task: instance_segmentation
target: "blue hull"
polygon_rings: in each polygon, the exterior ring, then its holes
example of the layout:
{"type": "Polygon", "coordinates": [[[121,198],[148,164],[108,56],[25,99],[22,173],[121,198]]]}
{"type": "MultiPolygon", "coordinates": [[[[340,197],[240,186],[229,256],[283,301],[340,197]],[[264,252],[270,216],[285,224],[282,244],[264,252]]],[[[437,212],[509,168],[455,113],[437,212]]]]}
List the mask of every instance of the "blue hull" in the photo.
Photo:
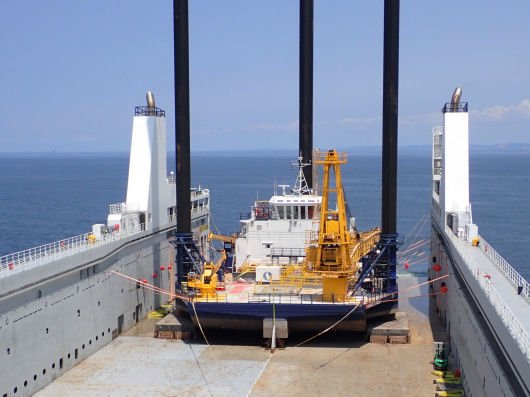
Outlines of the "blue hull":
{"type": "MultiPolygon", "coordinates": [[[[195,311],[202,327],[208,329],[250,331],[262,332],[263,327],[263,318],[273,318],[273,305],[269,303],[238,303],[216,302],[195,302],[195,311]]],[[[289,332],[318,332],[330,326],[339,320],[353,309],[355,305],[338,303],[332,304],[322,304],[276,303],[274,309],[276,318],[282,318],[288,321],[289,332]]],[[[361,305],[334,328],[338,331],[350,331],[365,332],[367,319],[387,315],[393,312],[397,307],[397,302],[382,302],[378,305],[367,309],[361,305]]],[[[179,301],[180,309],[188,312],[195,326],[199,326],[191,302],[179,301]]]]}

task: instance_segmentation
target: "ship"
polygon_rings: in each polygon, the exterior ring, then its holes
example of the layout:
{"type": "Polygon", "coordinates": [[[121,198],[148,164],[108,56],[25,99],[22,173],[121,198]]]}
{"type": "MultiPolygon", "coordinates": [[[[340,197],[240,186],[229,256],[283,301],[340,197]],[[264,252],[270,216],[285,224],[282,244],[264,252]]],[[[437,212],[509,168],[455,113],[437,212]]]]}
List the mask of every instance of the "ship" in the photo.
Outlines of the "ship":
{"type": "MultiPolygon", "coordinates": [[[[171,290],[173,285],[174,247],[171,243],[176,227],[175,195],[176,180],[174,172],[167,173],[166,124],[165,111],[155,106],[154,94],[147,92],[147,106],[135,107],[133,122],[126,201],[110,205],[106,223],[94,224],[89,232],[0,257],[0,348],[2,352],[0,363],[0,395],[31,395],[113,340],[167,301],[161,290],[171,290]]],[[[198,187],[189,191],[193,237],[201,248],[206,247],[210,226],[210,194],[208,189],[198,187]]]]}
{"type": "Polygon", "coordinates": [[[450,101],[443,105],[443,126],[433,127],[431,230],[431,262],[429,266],[429,280],[435,280],[430,286],[432,307],[444,324],[449,340],[446,348],[462,375],[462,386],[468,396],[530,396],[530,284],[478,233],[478,226],[473,221],[469,190],[469,122],[468,103],[461,101],[462,90],[459,86],[454,92],[450,101]]]}
{"type": "MultiPolygon", "coordinates": [[[[175,1],[175,84],[177,144],[181,167],[176,169],[177,209],[170,210],[175,202],[164,203],[161,195],[148,195],[147,208],[132,200],[113,207],[112,222],[97,225],[91,233],[2,258],[0,273],[0,353],[1,395],[29,395],[110,341],[122,330],[127,329],[157,305],[158,295],[153,293],[150,286],[171,290],[173,269],[177,272],[175,282],[178,306],[199,324],[217,326],[224,323],[234,326],[234,316],[248,327],[264,328],[266,316],[287,327],[315,319],[314,329],[331,322],[345,325],[347,330],[362,329],[372,303],[376,314],[391,311],[398,293],[395,283],[395,258],[398,239],[396,232],[399,1],[385,1],[383,112],[383,153],[382,226],[378,241],[369,242],[367,266],[354,261],[335,262],[318,277],[324,289],[324,272],[335,271],[337,277],[330,282],[333,293],[311,302],[304,301],[304,294],[261,294],[260,301],[226,302],[222,300],[222,283],[211,284],[224,262],[224,253],[216,262],[204,260],[202,269],[196,269],[195,258],[201,257],[209,223],[200,226],[192,221],[209,214],[208,192],[204,188],[191,192],[193,203],[189,200],[189,87],[187,1],[175,1]],[[372,300],[364,299],[355,293],[360,288],[368,292],[372,300]],[[382,289],[379,297],[375,292],[378,277],[382,289]],[[176,233],[171,217],[177,213],[176,233]],[[338,268],[347,263],[347,275],[338,268]],[[138,230],[128,226],[138,224],[138,230]],[[193,253],[186,248],[195,246],[193,253]]],[[[469,197],[468,158],[468,106],[456,95],[443,107],[445,125],[433,134],[433,182],[429,276],[432,287],[431,304],[446,327],[449,338],[445,351],[462,373],[461,383],[467,395],[529,396],[529,284],[480,235],[473,221],[469,197]]],[[[301,4],[300,110],[301,150],[304,163],[312,160],[312,3],[304,0],[301,4]]],[[[335,258],[342,245],[351,247],[354,239],[342,209],[320,204],[318,239],[304,239],[309,243],[304,248],[306,268],[312,263],[323,265],[313,254],[329,248],[335,258]],[[326,234],[336,234],[326,240],[326,234]]],[[[164,124],[162,111],[149,105],[139,110],[134,125],[143,131],[144,142],[156,143],[155,135],[164,124]]],[[[148,175],[158,177],[159,188],[171,183],[163,166],[150,168],[148,175]]],[[[277,261],[289,261],[263,265],[283,267],[304,258],[296,255],[278,256],[277,261]]],[[[318,161],[340,160],[341,153],[324,151],[318,161]]],[[[130,158],[142,159],[142,142],[136,150],[134,135],[130,158]]],[[[262,274],[271,279],[256,285],[269,289],[273,276],[272,268],[262,274]]],[[[165,152],[161,150],[143,165],[150,166],[160,156],[165,152]]],[[[267,251],[262,251],[258,259],[267,259],[267,251]]],[[[140,360],[130,365],[145,365],[140,360]]]]}
{"type": "MultiPolygon", "coordinates": [[[[317,232],[319,223],[320,209],[322,197],[316,193],[315,189],[309,188],[304,173],[304,168],[309,166],[300,155],[297,161],[292,163],[298,167],[296,180],[292,188],[287,184],[275,186],[275,194],[268,200],[259,200],[255,202],[246,218],[240,220],[240,230],[233,242],[233,259],[232,264],[237,272],[255,271],[256,266],[296,263],[305,257],[306,232],[317,232]],[[278,195],[278,187],[282,189],[282,193],[278,195]]],[[[354,220],[350,220],[351,226],[355,225],[354,220]]]]}
{"type": "Polygon", "coordinates": [[[331,150],[324,152],[316,150],[313,154],[313,165],[322,167],[321,194],[314,194],[304,182],[302,160],[299,159],[299,173],[293,194],[286,194],[285,187],[282,195],[274,195],[269,202],[257,202],[249,218],[242,221],[242,232],[235,242],[236,255],[245,258],[243,264],[235,266],[222,283],[225,271],[223,264],[226,252],[218,263],[204,263],[200,269],[192,268],[185,263],[180,267],[184,272],[177,287],[177,307],[189,315],[197,329],[253,331],[266,331],[271,323],[282,329],[279,338],[283,339],[293,332],[318,332],[333,324],[336,331],[365,331],[368,319],[393,314],[397,307],[398,293],[396,279],[395,246],[382,240],[380,228],[359,232],[354,228],[354,218],[348,219],[340,166],[347,162],[347,154],[331,150]],[[302,239],[305,248],[296,247],[302,239]]]}

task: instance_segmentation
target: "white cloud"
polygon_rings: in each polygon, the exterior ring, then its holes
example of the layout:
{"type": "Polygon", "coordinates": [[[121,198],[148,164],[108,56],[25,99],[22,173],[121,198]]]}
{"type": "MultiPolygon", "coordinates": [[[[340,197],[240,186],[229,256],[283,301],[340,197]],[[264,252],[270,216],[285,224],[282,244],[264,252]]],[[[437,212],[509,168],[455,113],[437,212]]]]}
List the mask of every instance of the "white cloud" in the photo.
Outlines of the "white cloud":
{"type": "Polygon", "coordinates": [[[299,121],[295,119],[295,121],[287,123],[262,123],[254,125],[244,126],[244,130],[248,132],[268,131],[271,132],[294,132],[298,131],[299,127],[299,121]]]}
{"type": "Polygon", "coordinates": [[[345,118],[341,120],[338,121],[338,124],[358,126],[368,126],[381,121],[381,117],[355,117],[353,118],[345,118]]]}
{"type": "MultiPolygon", "coordinates": [[[[403,126],[422,124],[426,124],[430,125],[442,122],[440,113],[430,113],[428,114],[420,114],[407,116],[403,116],[399,117],[399,124],[403,126]]],[[[334,124],[350,126],[357,128],[372,126],[381,126],[382,119],[381,115],[376,117],[361,117],[345,118],[338,121],[334,124]]],[[[333,124],[328,122],[324,124],[333,124]]]]}
{"type": "Polygon", "coordinates": [[[521,117],[526,118],[530,118],[530,99],[523,99],[519,104],[515,105],[497,105],[489,107],[482,109],[471,110],[470,113],[474,119],[480,120],[493,121],[500,121],[504,120],[508,118],[521,117]]]}
{"type": "Polygon", "coordinates": [[[525,117],[529,117],[530,119],[530,99],[525,99],[519,103],[516,107],[516,109],[519,113],[525,117]]]}
{"type": "Polygon", "coordinates": [[[482,110],[478,109],[474,109],[470,111],[471,116],[478,120],[498,121],[503,119],[515,106],[509,106],[497,105],[482,109],[482,110]]]}
{"type": "MultiPolygon", "coordinates": [[[[491,106],[481,109],[472,109],[470,112],[471,120],[478,121],[501,121],[510,118],[530,118],[530,99],[525,99],[516,105],[497,105],[491,106]]],[[[373,117],[346,117],[339,120],[331,121],[321,121],[319,124],[326,127],[337,126],[349,129],[353,128],[360,131],[364,129],[372,129],[381,126],[382,116],[375,116],[373,117]]],[[[427,114],[405,115],[399,117],[399,126],[412,126],[423,125],[430,126],[437,125],[442,123],[442,116],[441,112],[432,112],[427,114]]],[[[299,128],[299,121],[297,120],[287,123],[263,123],[245,126],[243,131],[250,132],[259,132],[263,131],[272,132],[297,132],[299,128]]]]}

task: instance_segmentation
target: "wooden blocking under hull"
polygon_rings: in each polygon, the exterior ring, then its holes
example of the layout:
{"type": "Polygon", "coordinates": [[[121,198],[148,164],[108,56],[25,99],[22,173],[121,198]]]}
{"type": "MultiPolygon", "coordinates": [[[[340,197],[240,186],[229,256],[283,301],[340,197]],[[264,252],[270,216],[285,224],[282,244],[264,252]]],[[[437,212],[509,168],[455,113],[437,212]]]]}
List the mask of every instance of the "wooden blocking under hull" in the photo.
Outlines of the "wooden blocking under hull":
{"type": "Polygon", "coordinates": [[[370,343],[377,343],[404,344],[410,343],[410,328],[409,321],[405,313],[396,313],[395,320],[386,321],[378,324],[372,325],[368,328],[368,333],[370,336],[370,343]]]}
{"type": "Polygon", "coordinates": [[[389,338],[389,343],[392,344],[405,344],[409,343],[409,337],[405,335],[390,335],[389,338]]]}
{"type": "Polygon", "coordinates": [[[182,339],[186,340],[191,339],[193,332],[194,327],[190,319],[186,317],[178,315],[176,311],[169,314],[156,323],[155,327],[154,336],[155,338],[168,339],[182,339]]]}
{"type": "Polygon", "coordinates": [[[190,340],[191,338],[191,332],[173,331],[154,331],[154,336],[155,338],[166,339],[175,339],[190,340]]]}
{"type": "Polygon", "coordinates": [[[373,333],[370,337],[370,343],[385,344],[388,342],[388,337],[385,335],[373,335],[373,333]]]}
{"type": "Polygon", "coordinates": [[[288,339],[288,323],[287,319],[280,318],[276,318],[275,321],[271,318],[263,318],[263,339],[272,339],[272,333],[273,323],[275,326],[275,337],[281,339],[288,339]]]}

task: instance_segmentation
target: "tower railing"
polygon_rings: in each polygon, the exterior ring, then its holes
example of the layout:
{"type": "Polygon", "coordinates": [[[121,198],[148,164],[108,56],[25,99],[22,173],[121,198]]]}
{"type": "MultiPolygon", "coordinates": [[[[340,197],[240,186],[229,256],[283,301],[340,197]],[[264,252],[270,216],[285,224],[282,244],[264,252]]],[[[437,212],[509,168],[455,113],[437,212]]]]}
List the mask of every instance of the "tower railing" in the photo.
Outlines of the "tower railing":
{"type": "Polygon", "coordinates": [[[157,107],[143,106],[139,106],[135,107],[135,116],[150,116],[165,117],[165,111],[157,107]]]}
{"type": "Polygon", "coordinates": [[[468,103],[466,102],[457,102],[459,103],[446,102],[442,110],[443,113],[452,112],[468,112],[468,103]]]}
{"type": "Polygon", "coordinates": [[[509,264],[487,241],[481,236],[479,236],[480,240],[479,247],[484,253],[506,277],[513,284],[515,288],[520,289],[518,293],[528,299],[530,299],[530,283],[509,264]]]}

